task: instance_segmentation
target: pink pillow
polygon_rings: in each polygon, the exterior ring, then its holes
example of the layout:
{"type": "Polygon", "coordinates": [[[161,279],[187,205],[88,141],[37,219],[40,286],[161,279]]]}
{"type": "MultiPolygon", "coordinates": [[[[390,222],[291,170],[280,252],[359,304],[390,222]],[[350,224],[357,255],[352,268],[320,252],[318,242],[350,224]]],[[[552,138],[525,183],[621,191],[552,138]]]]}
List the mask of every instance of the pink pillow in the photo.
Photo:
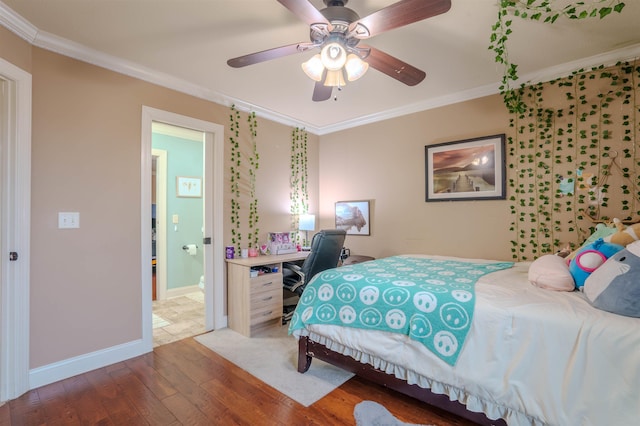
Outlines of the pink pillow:
{"type": "Polygon", "coordinates": [[[528,277],[529,281],[535,286],[549,290],[560,291],[573,291],[575,288],[575,282],[569,270],[566,259],[555,255],[543,255],[532,262],[529,268],[528,277]]]}

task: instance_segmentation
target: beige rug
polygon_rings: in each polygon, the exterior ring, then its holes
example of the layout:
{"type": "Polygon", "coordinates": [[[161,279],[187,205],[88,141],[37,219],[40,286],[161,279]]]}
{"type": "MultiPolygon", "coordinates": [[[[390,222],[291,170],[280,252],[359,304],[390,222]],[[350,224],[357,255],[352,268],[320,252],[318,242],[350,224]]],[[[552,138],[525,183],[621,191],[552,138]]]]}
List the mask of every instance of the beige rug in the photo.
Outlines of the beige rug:
{"type": "Polygon", "coordinates": [[[227,328],[218,330],[195,337],[195,340],[217,353],[277,390],[305,406],[309,406],[329,393],[351,378],[353,374],[328,364],[320,360],[314,359],[309,370],[303,374],[297,373],[297,340],[293,337],[287,335],[287,326],[276,327],[273,332],[257,337],[248,338],[227,328]]]}
{"type": "Polygon", "coordinates": [[[355,406],[354,411],[354,417],[356,421],[356,426],[428,426],[426,425],[421,425],[406,423],[399,420],[390,413],[384,406],[372,401],[363,401],[355,406]]]}

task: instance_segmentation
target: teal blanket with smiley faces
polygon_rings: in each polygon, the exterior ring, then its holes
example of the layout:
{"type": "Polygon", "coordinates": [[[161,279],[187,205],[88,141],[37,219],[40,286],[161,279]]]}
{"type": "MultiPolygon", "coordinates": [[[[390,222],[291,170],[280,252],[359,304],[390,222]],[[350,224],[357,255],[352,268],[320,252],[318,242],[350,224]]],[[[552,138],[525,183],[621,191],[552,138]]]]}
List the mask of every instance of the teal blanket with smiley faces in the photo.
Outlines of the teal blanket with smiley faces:
{"type": "Polygon", "coordinates": [[[451,365],[455,365],[471,325],[475,304],[475,282],[483,275],[512,267],[513,262],[480,262],[401,256],[390,257],[327,270],[316,275],[305,288],[291,320],[289,331],[304,328],[306,324],[329,324],[407,334],[412,339],[420,342],[441,359],[451,365]]]}

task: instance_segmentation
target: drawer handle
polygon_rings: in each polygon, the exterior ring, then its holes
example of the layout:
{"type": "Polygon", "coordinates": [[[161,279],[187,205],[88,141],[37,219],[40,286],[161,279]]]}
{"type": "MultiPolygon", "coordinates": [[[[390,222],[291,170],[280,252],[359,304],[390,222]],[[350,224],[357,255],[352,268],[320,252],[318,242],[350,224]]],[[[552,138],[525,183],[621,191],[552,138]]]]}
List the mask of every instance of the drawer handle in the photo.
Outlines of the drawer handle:
{"type": "Polygon", "coordinates": [[[262,315],[264,316],[268,316],[271,315],[273,311],[268,311],[270,312],[266,312],[262,315]]]}
{"type": "Polygon", "coordinates": [[[269,286],[273,284],[272,280],[271,282],[264,283],[263,286],[269,286]]]}
{"type": "Polygon", "coordinates": [[[272,297],[274,296],[270,296],[262,299],[264,301],[268,301],[274,298],[272,297]]]}

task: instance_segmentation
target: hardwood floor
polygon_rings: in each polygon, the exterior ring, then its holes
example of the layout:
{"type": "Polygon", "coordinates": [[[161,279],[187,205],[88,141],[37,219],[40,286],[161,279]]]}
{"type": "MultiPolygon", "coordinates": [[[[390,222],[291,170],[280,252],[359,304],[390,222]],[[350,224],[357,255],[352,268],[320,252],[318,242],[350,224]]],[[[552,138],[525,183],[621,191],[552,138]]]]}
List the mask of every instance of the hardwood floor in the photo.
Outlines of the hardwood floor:
{"type": "Polygon", "coordinates": [[[364,400],[380,402],[395,416],[404,422],[437,425],[471,425],[472,423],[361,379],[353,378],[310,407],[305,407],[285,396],[198,343],[192,337],[157,347],[151,353],[80,375],[36,389],[0,407],[0,426],[49,425],[354,425],[353,411],[356,404],[364,400]]]}

